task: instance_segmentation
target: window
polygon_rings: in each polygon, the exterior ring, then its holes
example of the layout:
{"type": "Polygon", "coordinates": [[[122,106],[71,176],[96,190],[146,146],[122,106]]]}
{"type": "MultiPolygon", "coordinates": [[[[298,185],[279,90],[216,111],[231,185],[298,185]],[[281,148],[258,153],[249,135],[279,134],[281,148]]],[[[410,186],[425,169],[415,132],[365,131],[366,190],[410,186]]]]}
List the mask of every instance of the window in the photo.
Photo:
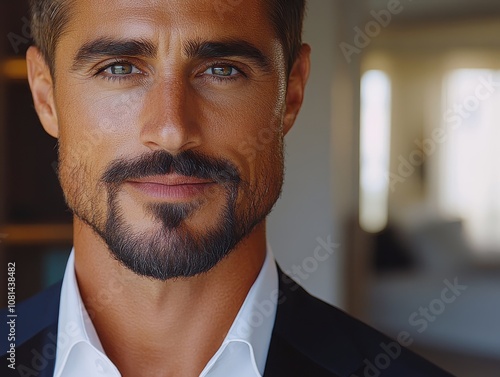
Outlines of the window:
{"type": "Polygon", "coordinates": [[[445,79],[445,101],[444,124],[445,140],[442,146],[440,161],[440,186],[439,201],[443,214],[463,219],[467,237],[477,251],[484,252],[500,249],[500,71],[481,69],[458,69],[450,72],[445,79]]]}
{"type": "Polygon", "coordinates": [[[386,227],[388,215],[388,205],[389,183],[386,175],[389,168],[390,144],[391,94],[391,86],[389,78],[385,72],[378,70],[370,70],[363,75],[361,83],[361,112],[360,159],[360,225],[367,232],[378,232],[386,227]]]}

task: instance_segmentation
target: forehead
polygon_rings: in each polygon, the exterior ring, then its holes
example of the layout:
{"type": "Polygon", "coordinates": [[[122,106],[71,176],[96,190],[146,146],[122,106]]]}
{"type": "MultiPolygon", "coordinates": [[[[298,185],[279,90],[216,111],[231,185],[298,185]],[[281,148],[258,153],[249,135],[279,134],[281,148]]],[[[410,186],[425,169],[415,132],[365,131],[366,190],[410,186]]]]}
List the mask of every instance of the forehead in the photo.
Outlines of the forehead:
{"type": "Polygon", "coordinates": [[[276,40],[274,30],[270,21],[267,2],[262,0],[105,0],[76,0],[70,2],[69,19],[66,32],[61,39],[68,39],[75,43],[82,42],[98,37],[111,37],[137,39],[142,38],[160,42],[166,39],[177,39],[181,40],[198,39],[244,39],[256,44],[276,44],[276,40]]]}

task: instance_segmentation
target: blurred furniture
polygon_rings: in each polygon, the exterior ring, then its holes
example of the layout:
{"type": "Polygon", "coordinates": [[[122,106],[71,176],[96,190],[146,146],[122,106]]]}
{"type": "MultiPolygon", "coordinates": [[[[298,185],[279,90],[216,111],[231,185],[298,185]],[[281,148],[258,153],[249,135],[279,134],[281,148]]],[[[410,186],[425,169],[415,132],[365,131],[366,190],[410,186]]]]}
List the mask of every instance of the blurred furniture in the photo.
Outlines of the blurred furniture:
{"type": "Polygon", "coordinates": [[[421,348],[444,350],[448,353],[492,360],[497,360],[497,370],[500,374],[500,276],[497,269],[487,269],[477,265],[462,233],[462,224],[458,221],[433,221],[404,232],[406,242],[415,262],[414,269],[403,271],[393,270],[387,273],[374,274],[368,287],[367,320],[374,326],[394,337],[404,331],[410,334],[416,345],[421,348]],[[453,302],[444,302],[442,294],[443,290],[448,288],[446,299],[451,301],[453,294],[450,285],[457,285],[461,286],[453,302]]]}

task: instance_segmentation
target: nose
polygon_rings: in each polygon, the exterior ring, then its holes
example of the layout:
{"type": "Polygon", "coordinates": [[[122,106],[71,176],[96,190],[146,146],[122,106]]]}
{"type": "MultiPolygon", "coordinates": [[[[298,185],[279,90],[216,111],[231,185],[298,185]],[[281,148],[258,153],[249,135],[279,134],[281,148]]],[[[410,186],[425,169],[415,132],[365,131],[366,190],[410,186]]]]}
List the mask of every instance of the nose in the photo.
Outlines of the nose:
{"type": "Polygon", "coordinates": [[[196,99],[196,95],[190,91],[189,83],[181,79],[172,78],[156,84],[149,90],[146,98],[146,102],[143,108],[143,123],[140,136],[143,144],[152,150],[164,150],[174,155],[200,145],[201,143],[201,131],[197,119],[200,117],[197,109],[199,105],[196,99]]]}

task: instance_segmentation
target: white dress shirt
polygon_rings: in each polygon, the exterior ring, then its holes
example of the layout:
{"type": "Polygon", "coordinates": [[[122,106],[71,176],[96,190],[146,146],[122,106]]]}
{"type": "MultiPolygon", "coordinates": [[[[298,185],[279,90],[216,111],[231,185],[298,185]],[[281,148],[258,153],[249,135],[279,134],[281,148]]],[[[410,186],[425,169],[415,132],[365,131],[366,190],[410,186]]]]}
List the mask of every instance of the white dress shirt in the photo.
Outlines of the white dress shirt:
{"type": "MultiPolygon", "coordinates": [[[[263,377],[277,307],[278,287],[278,277],[277,270],[272,253],[269,248],[264,263],[256,280],[250,290],[231,327],[221,346],[202,371],[199,377],[263,377]]],[[[98,336],[82,301],[77,283],[74,268],[74,249],[70,254],[62,284],[58,328],[58,339],[55,372],[54,377],[121,377],[120,372],[105,354],[98,336]]]]}

